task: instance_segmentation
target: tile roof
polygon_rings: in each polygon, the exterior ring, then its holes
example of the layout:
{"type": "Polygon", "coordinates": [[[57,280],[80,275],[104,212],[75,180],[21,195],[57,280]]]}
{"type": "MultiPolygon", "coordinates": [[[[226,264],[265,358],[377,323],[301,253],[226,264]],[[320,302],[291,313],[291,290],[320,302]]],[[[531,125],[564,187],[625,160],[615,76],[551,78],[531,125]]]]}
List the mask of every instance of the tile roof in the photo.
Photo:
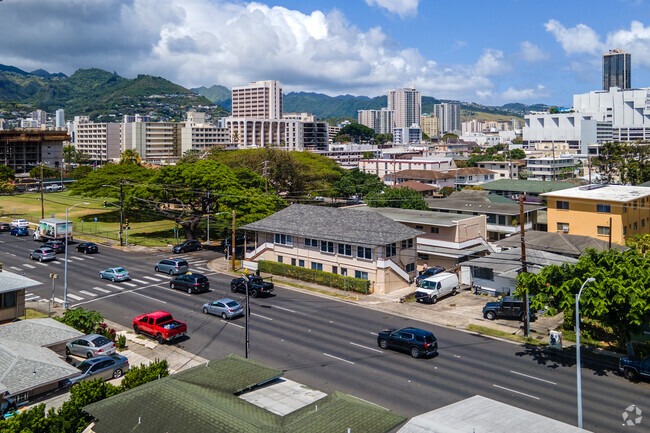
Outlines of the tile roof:
{"type": "MultiPolygon", "coordinates": [[[[455,177],[452,173],[433,170],[423,170],[411,169],[409,170],[405,170],[399,171],[395,174],[395,178],[404,179],[419,180],[417,179],[428,180],[452,179],[455,177]]],[[[393,177],[392,173],[388,173],[385,177],[393,177]]]]}
{"type": "Polygon", "coordinates": [[[4,271],[0,271],[0,293],[10,292],[22,289],[30,288],[37,286],[42,284],[35,280],[10,272],[4,271]]]}
{"type": "Polygon", "coordinates": [[[240,391],[252,388],[281,376],[283,372],[235,355],[228,356],[137,387],[128,391],[84,407],[87,412],[95,418],[94,432],[101,433],[136,431],[142,433],[178,432],[191,433],[202,433],[215,430],[234,433],[245,432],[329,433],[335,431],[347,431],[348,426],[354,431],[388,432],[402,422],[404,417],[364,401],[336,392],[283,416],[278,415],[248,402],[235,395],[240,391]]]}
{"type": "Polygon", "coordinates": [[[41,318],[16,321],[0,325],[0,339],[22,342],[27,342],[41,346],[48,346],[85,335],[71,327],[51,318],[41,318]]]}
{"type": "Polygon", "coordinates": [[[436,191],[440,189],[439,187],[434,185],[426,184],[413,180],[409,180],[404,182],[399,183],[392,188],[396,188],[407,187],[419,192],[430,191],[436,191]]]}
{"type": "Polygon", "coordinates": [[[477,174],[493,174],[497,173],[488,169],[477,167],[464,167],[466,168],[461,168],[450,170],[449,173],[455,176],[463,176],[477,174]]]}
{"type": "Polygon", "coordinates": [[[500,179],[482,184],[481,187],[486,190],[495,191],[525,192],[526,193],[537,194],[565,189],[576,187],[575,183],[562,181],[547,181],[531,180],[509,179],[500,179]]]}
{"type": "Polygon", "coordinates": [[[300,237],[314,238],[323,240],[375,246],[388,244],[416,237],[422,233],[374,212],[367,212],[354,209],[333,208],[331,207],[294,204],[266,218],[244,226],[240,229],[285,234],[300,237]]]}
{"type": "MultiPolygon", "coordinates": [[[[587,236],[569,234],[552,232],[545,232],[533,230],[525,231],[526,245],[530,248],[557,254],[568,255],[577,257],[583,254],[586,249],[594,249],[598,251],[609,250],[609,245],[608,241],[587,236]]],[[[496,242],[496,245],[503,248],[511,248],[520,246],[520,235],[510,236],[496,242]]],[[[623,252],[629,248],[627,247],[613,243],[612,248],[623,252]]]]}

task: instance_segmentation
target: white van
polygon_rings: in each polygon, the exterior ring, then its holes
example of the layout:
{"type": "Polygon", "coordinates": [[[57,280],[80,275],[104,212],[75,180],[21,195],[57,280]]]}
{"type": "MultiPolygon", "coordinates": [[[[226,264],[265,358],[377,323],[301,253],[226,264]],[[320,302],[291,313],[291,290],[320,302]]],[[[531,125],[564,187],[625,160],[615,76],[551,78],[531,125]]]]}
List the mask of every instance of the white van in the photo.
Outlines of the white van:
{"type": "Polygon", "coordinates": [[[439,298],[449,294],[456,295],[459,288],[459,280],[457,275],[453,273],[443,272],[431,277],[424,279],[416,291],[415,296],[416,301],[421,302],[436,303],[439,298]]]}

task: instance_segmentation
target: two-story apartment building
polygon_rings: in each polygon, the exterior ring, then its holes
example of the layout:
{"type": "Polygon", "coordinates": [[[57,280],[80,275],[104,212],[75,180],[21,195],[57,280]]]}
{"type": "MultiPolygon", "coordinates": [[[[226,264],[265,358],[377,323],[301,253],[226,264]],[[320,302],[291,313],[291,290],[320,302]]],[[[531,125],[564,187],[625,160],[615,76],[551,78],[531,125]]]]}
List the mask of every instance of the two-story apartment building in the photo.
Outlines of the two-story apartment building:
{"type": "Polygon", "coordinates": [[[403,170],[430,170],[445,171],[456,168],[455,161],[451,158],[412,158],[408,159],[400,158],[388,158],[384,157],[376,159],[363,159],[359,161],[359,170],[369,174],[375,174],[382,178],[389,174],[393,174],[403,170]]]}
{"type": "Polygon", "coordinates": [[[623,245],[628,237],[650,233],[650,188],[638,186],[610,185],[587,185],[541,194],[547,200],[548,218],[548,231],[553,231],[594,237],[607,240],[611,237],[611,241],[623,245]]]}
{"type": "Polygon", "coordinates": [[[554,157],[526,158],[526,168],[529,172],[529,179],[552,181],[566,179],[575,177],[577,170],[576,163],[573,156],[558,156],[554,157]]]}
{"type": "Polygon", "coordinates": [[[447,186],[450,187],[454,187],[455,177],[453,173],[434,170],[409,169],[387,174],[383,179],[385,183],[391,185],[400,184],[411,181],[415,181],[423,184],[435,186],[439,189],[447,186]]]}
{"type": "Polygon", "coordinates": [[[495,180],[502,179],[518,179],[519,168],[525,168],[525,162],[521,160],[512,160],[508,161],[481,161],[477,162],[477,166],[480,168],[492,171],[495,173],[495,180]]]}
{"type": "Polygon", "coordinates": [[[487,241],[487,227],[485,215],[473,215],[391,208],[377,208],[363,207],[366,211],[375,212],[422,232],[417,238],[418,266],[426,265],[430,267],[439,266],[449,269],[472,258],[481,257],[487,253],[493,252],[487,241]]]}
{"type": "Polygon", "coordinates": [[[495,180],[495,172],[487,169],[476,167],[467,167],[448,171],[450,174],[454,175],[454,184],[457,188],[461,188],[469,186],[478,186],[491,181],[495,180]]]}
{"type": "Polygon", "coordinates": [[[416,248],[416,237],[423,233],[377,213],[358,210],[294,204],[266,218],[241,227],[245,231],[254,232],[255,250],[246,253],[247,260],[267,260],[368,280],[374,293],[387,293],[408,286],[416,274],[417,253],[416,248]]]}

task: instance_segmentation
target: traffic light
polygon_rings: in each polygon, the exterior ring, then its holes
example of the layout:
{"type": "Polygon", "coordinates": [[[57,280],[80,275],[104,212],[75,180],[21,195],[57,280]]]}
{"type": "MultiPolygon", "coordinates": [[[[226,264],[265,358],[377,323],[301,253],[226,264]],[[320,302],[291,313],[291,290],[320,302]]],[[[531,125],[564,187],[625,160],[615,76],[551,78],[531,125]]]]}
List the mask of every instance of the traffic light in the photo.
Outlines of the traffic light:
{"type": "Polygon", "coordinates": [[[105,199],[103,202],[103,207],[106,208],[107,206],[107,202],[105,199]]]}
{"type": "Polygon", "coordinates": [[[130,230],[129,222],[128,218],[126,218],[125,221],[124,228],[128,230],[129,228],[130,230]]]}

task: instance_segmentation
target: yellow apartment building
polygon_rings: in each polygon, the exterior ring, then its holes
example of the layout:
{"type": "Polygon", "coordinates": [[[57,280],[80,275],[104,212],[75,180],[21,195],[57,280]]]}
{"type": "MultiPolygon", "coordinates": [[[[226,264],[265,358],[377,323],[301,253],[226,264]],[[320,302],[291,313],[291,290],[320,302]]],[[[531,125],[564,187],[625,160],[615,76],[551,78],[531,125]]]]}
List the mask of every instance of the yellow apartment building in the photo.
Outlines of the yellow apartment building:
{"type": "Polygon", "coordinates": [[[632,236],[650,233],[650,188],[638,186],[610,185],[588,185],[541,194],[547,201],[548,223],[548,232],[554,231],[578,235],[589,236],[600,239],[608,240],[610,236],[613,243],[624,244],[626,239],[632,236]]]}

